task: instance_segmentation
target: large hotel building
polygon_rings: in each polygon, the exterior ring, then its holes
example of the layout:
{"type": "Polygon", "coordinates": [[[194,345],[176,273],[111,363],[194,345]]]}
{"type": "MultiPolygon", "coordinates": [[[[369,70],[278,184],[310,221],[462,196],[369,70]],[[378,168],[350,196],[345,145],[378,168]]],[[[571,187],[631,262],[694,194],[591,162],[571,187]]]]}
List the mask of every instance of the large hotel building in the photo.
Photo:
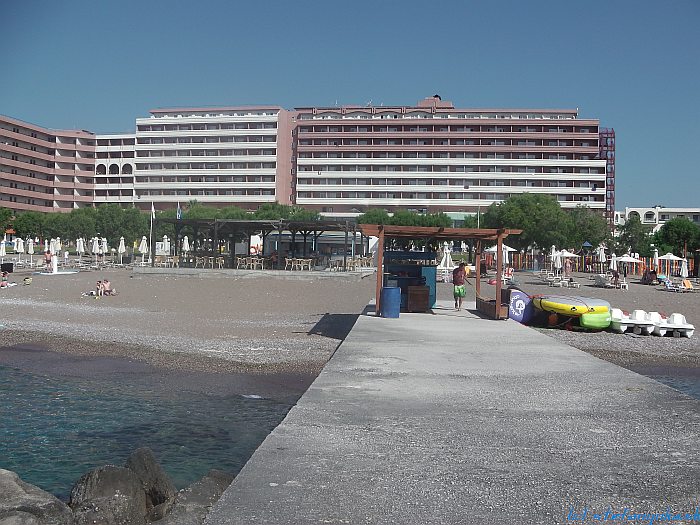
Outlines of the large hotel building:
{"type": "Polygon", "coordinates": [[[288,110],[275,106],[157,109],[149,117],[136,119],[135,134],[95,134],[85,131],[54,131],[7,117],[0,117],[0,205],[17,210],[62,211],[109,202],[146,209],[166,209],[191,200],[218,207],[233,205],[252,210],[264,203],[298,204],[329,217],[353,217],[371,208],[383,208],[390,212],[402,209],[431,213],[446,212],[456,218],[523,192],[553,195],[564,209],[584,205],[614,217],[614,131],[601,128],[598,119],[579,119],[577,110],[458,109],[434,95],[411,107],[307,107],[288,110]]]}

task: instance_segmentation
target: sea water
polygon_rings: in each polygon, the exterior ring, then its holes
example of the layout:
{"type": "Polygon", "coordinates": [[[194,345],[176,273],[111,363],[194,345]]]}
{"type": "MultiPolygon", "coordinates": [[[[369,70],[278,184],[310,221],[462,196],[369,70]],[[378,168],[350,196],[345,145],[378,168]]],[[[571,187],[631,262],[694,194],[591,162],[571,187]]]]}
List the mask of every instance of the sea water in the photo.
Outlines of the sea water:
{"type": "Polygon", "coordinates": [[[128,456],[139,447],[149,447],[179,489],[201,478],[213,467],[235,475],[273,428],[280,423],[290,408],[289,404],[251,395],[221,395],[153,388],[147,382],[118,378],[109,381],[39,375],[0,365],[0,468],[16,471],[22,479],[67,501],[72,486],[81,475],[97,467],[110,464],[123,466],[128,456]]]}

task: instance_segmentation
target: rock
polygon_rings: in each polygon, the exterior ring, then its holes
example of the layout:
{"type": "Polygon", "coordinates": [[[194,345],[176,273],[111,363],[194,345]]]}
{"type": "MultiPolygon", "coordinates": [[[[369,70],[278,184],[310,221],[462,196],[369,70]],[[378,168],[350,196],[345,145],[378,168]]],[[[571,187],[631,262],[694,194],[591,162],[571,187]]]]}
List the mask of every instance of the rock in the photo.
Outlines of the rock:
{"type": "Polygon", "coordinates": [[[73,525],[73,516],[69,507],[52,495],[33,485],[23,482],[16,473],[8,470],[0,469],[0,525],[73,525]]]}
{"type": "Polygon", "coordinates": [[[147,511],[146,497],[141,480],[132,470],[122,467],[108,465],[96,469],[82,476],[71,490],[69,506],[73,509],[76,525],[144,525],[147,511]]]}
{"type": "Polygon", "coordinates": [[[221,496],[224,491],[232,481],[233,477],[224,472],[212,469],[206,476],[179,492],[176,497],[172,508],[166,517],[153,523],[160,525],[201,525],[213,505],[221,496]]]}
{"type": "Polygon", "coordinates": [[[147,499],[147,508],[150,509],[172,500],[175,496],[177,492],[176,488],[163,469],[158,463],[153,453],[150,448],[144,447],[138,449],[130,455],[126,462],[125,466],[131,470],[138,476],[142,483],[147,499]]]}

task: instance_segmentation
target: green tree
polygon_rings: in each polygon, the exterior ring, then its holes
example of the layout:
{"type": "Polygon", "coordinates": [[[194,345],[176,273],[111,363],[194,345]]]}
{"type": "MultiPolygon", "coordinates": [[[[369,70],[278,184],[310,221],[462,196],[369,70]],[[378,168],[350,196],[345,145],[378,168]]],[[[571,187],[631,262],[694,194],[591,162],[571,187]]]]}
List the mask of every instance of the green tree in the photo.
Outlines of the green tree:
{"type": "Polygon", "coordinates": [[[188,202],[187,209],[183,213],[183,218],[190,219],[214,219],[218,217],[219,212],[216,208],[205,206],[194,199],[188,202]]]}
{"type": "Polygon", "coordinates": [[[13,222],[16,235],[20,237],[44,237],[44,227],[45,215],[37,212],[33,212],[29,211],[18,214],[13,222]]]}
{"type": "Polygon", "coordinates": [[[386,210],[378,208],[368,209],[363,215],[358,216],[356,220],[358,224],[390,224],[390,218],[386,210]]]}
{"type": "Polygon", "coordinates": [[[698,248],[700,244],[700,228],[688,219],[684,217],[677,217],[666,222],[657,233],[657,238],[660,242],[659,244],[670,246],[673,252],[677,254],[685,254],[684,250],[691,252],[698,248]]]}
{"type": "Polygon", "coordinates": [[[633,215],[622,226],[618,227],[618,235],[615,241],[613,248],[617,253],[638,252],[640,256],[647,257],[652,255],[651,242],[652,238],[650,237],[648,228],[645,227],[638,216],[633,215]]]}
{"type": "Polygon", "coordinates": [[[12,210],[8,208],[0,207],[0,233],[4,233],[8,228],[10,226],[13,215],[12,210]]]}
{"type": "Polygon", "coordinates": [[[268,220],[288,219],[292,212],[292,206],[284,205],[277,203],[265,203],[258,208],[253,214],[253,219],[268,220]]]}
{"type": "Polygon", "coordinates": [[[508,244],[518,249],[526,249],[531,246],[546,250],[552,245],[562,247],[566,245],[571,222],[571,218],[560,206],[555,197],[539,194],[526,193],[513,196],[498,204],[492,204],[485,213],[482,220],[482,227],[522,229],[522,234],[508,238],[508,244]]]}
{"type": "Polygon", "coordinates": [[[221,209],[219,211],[218,217],[222,219],[226,219],[243,220],[252,218],[251,214],[247,211],[239,207],[235,206],[229,206],[221,209]]]}
{"type": "Polygon", "coordinates": [[[568,212],[571,219],[569,223],[570,228],[567,234],[566,246],[579,249],[587,240],[593,247],[599,246],[602,242],[608,244],[611,238],[610,230],[606,219],[602,214],[585,206],[578,206],[568,212]]]}
{"type": "Polygon", "coordinates": [[[65,226],[66,229],[63,234],[69,239],[74,240],[80,237],[87,239],[94,237],[97,231],[97,209],[90,207],[71,210],[65,226]]]}
{"type": "Polygon", "coordinates": [[[62,237],[67,241],[66,234],[67,226],[70,220],[69,214],[57,212],[50,213],[44,214],[43,229],[44,235],[51,238],[62,237]]]}

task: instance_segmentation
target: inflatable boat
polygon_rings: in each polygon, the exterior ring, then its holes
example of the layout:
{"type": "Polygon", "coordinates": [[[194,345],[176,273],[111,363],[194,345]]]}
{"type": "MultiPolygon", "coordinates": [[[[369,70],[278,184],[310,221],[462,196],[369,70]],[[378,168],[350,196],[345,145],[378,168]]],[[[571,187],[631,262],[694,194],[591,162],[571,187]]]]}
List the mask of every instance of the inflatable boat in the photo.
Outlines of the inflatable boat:
{"type": "Polygon", "coordinates": [[[599,299],[560,295],[540,295],[532,298],[532,302],[536,308],[543,311],[555,313],[568,316],[577,317],[587,313],[594,314],[609,314],[610,310],[610,304],[606,301],[599,299]]]}

